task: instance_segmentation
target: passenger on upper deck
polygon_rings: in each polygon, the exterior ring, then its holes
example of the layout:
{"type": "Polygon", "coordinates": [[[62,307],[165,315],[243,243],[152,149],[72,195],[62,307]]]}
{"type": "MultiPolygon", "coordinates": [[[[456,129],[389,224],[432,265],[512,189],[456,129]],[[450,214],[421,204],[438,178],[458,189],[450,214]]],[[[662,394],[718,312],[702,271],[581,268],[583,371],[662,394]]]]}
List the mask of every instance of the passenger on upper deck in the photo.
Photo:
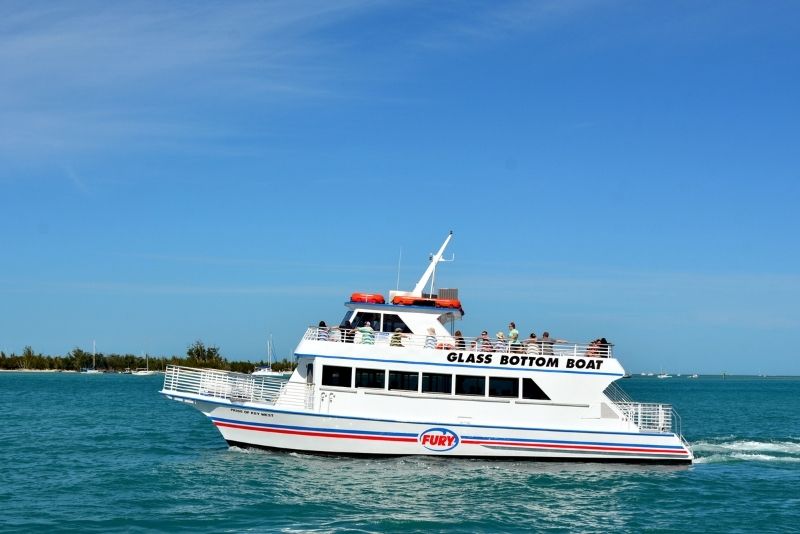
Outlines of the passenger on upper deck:
{"type": "Polygon", "coordinates": [[[432,326],[427,329],[427,335],[425,339],[424,348],[432,348],[430,349],[436,348],[436,339],[435,330],[432,326]]]}
{"type": "Polygon", "coordinates": [[[549,331],[544,331],[542,337],[539,342],[540,347],[542,355],[553,355],[553,348],[554,344],[559,343],[567,343],[566,340],[550,338],[549,331]]]}
{"type": "Polygon", "coordinates": [[[329,337],[329,332],[325,321],[320,321],[318,327],[317,336],[318,334],[318,340],[328,341],[329,337]]]}
{"type": "Polygon", "coordinates": [[[491,341],[488,335],[488,331],[484,330],[476,341],[476,350],[490,352],[494,349],[491,341]]]}
{"type": "Polygon", "coordinates": [[[456,330],[454,334],[455,342],[455,348],[458,350],[462,350],[466,348],[465,345],[465,341],[462,334],[460,330],[456,330]]]}
{"type": "Polygon", "coordinates": [[[339,342],[343,341],[342,338],[342,332],[340,328],[338,327],[333,327],[329,328],[329,341],[335,342],[339,342]]]}
{"type": "Polygon", "coordinates": [[[391,337],[390,342],[390,346],[403,347],[402,340],[403,332],[402,328],[397,327],[391,337]]]}
{"type": "Polygon", "coordinates": [[[354,336],[354,332],[352,324],[349,320],[343,320],[339,327],[341,334],[342,340],[347,343],[353,343],[354,336]]]}
{"type": "Polygon", "coordinates": [[[514,322],[513,321],[509,323],[508,342],[509,340],[510,351],[516,353],[522,352],[522,347],[519,341],[519,333],[514,322]]]}
{"type": "Polygon", "coordinates": [[[361,334],[361,344],[374,344],[374,331],[369,321],[366,321],[363,326],[362,326],[357,329],[361,334]]]}
{"type": "Polygon", "coordinates": [[[540,354],[540,350],[535,332],[531,332],[530,337],[523,342],[525,346],[525,352],[529,354],[540,354]]]}
{"type": "Polygon", "coordinates": [[[611,356],[610,348],[612,344],[606,340],[607,339],[603,337],[599,339],[598,346],[598,352],[600,357],[607,358],[611,356]]]}
{"type": "Polygon", "coordinates": [[[494,350],[498,352],[506,352],[508,349],[508,343],[506,342],[504,333],[500,330],[496,335],[496,340],[494,344],[494,350]]]}

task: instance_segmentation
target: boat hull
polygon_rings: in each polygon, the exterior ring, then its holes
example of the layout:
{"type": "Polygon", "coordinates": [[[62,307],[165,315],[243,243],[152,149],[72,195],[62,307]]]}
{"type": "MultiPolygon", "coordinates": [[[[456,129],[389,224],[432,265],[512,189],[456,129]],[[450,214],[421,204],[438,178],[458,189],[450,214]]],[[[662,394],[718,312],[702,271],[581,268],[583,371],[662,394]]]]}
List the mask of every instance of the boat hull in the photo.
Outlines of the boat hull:
{"type": "Polygon", "coordinates": [[[524,459],[532,460],[687,464],[692,462],[692,453],[679,437],[672,433],[646,433],[632,432],[461,424],[428,418],[418,421],[399,421],[257,407],[245,404],[240,405],[194,398],[168,397],[189,403],[209,417],[224,439],[231,445],[318,454],[350,456],[394,456],[421,455],[469,458],[524,459]]]}

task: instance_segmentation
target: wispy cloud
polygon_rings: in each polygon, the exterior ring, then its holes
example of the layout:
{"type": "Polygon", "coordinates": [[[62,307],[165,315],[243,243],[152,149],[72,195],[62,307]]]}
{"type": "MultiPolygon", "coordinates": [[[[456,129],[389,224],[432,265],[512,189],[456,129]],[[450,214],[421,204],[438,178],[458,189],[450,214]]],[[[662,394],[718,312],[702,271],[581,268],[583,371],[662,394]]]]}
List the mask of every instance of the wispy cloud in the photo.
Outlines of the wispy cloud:
{"type": "Polygon", "coordinates": [[[446,22],[430,31],[415,37],[416,43],[426,48],[450,50],[473,46],[477,43],[505,39],[524,33],[532,33],[551,29],[576,18],[584,16],[597,8],[606,6],[612,2],[608,0],[524,0],[513,2],[495,2],[466,4],[462,2],[440,5],[439,9],[446,14],[443,18],[446,22]]]}
{"type": "Polygon", "coordinates": [[[204,111],[223,110],[234,102],[324,95],[330,91],[336,63],[336,47],[321,36],[320,31],[346,18],[381,5],[360,0],[337,2],[256,2],[192,4],[79,2],[66,4],[5,3],[0,18],[0,140],[0,155],[69,153],[101,147],[126,139],[160,142],[165,138],[195,138],[219,131],[221,121],[207,118],[198,125],[193,105],[205,104],[204,111]]]}
{"type": "MultiPolygon", "coordinates": [[[[268,125],[242,125],[232,118],[246,108],[266,114],[277,102],[364,97],[355,86],[369,78],[382,78],[417,63],[401,65],[404,54],[398,49],[423,50],[507,37],[510,33],[535,31],[586,12],[600,0],[572,0],[475,4],[406,4],[393,1],[346,0],[340,1],[313,0],[309,1],[163,3],[159,2],[113,3],[95,1],[56,3],[5,2],[0,10],[0,146],[0,157],[45,159],[49,156],[66,156],[122,146],[129,150],[145,145],[221,145],[220,140],[235,138],[240,147],[248,136],[267,136],[268,125]],[[390,38],[370,30],[370,16],[391,14],[393,10],[413,12],[418,24],[395,29],[390,38]],[[380,65],[393,64],[393,69],[365,68],[364,61],[379,61],[380,65]],[[358,23],[361,31],[341,31],[358,23]]],[[[397,98],[382,92],[380,99],[397,98]]]]}

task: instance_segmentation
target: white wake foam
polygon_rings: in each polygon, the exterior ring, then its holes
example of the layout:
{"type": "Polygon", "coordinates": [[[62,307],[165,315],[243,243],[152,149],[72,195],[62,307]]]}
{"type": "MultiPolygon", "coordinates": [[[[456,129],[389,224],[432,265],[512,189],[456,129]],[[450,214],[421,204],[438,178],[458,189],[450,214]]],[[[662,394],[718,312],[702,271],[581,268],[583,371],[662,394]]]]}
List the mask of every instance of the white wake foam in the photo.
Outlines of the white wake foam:
{"type": "Polygon", "coordinates": [[[768,441],[724,439],[722,440],[700,441],[692,444],[692,448],[696,455],[696,463],[713,463],[731,461],[785,462],[800,462],[800,441],[768,441]]]}

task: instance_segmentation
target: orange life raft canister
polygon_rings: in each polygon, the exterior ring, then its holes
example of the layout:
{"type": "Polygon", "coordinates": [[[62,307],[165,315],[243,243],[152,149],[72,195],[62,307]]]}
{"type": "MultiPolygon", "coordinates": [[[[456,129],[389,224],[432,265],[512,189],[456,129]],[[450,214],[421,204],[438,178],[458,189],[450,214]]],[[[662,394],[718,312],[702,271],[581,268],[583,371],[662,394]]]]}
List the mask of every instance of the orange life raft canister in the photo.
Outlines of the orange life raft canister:
{"type": "Polygon", "coordinates": [[[407,305],[430,306],[445,308],[450,308],[461,309],[461,304],[458,299],[443,299],[437,298],[433,299],[414,296],[396,296],[392,299],[392,303],[398,305],[407,305]]]}
{"type": "Polygon", "coordinates": [[[351,302],[362,302],[369,303],[384,304],[385,300],[383,296],[379,294],[363,293],[353,293],[351,296],[351,302]]]}

